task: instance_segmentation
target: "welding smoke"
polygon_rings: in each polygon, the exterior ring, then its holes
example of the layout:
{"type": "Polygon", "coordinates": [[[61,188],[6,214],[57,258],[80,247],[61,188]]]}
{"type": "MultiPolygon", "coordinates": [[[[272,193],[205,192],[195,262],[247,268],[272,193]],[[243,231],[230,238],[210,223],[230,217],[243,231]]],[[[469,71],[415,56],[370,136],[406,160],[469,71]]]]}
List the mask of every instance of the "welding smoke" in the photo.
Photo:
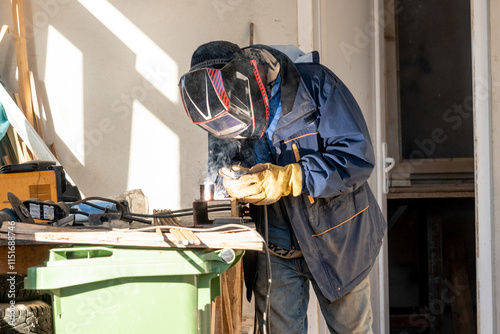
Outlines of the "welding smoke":
{"type": "Polygon", "coordinates": [[[242,159],[240,143],[236,140],[221,139],[208,134],[208,146],[209,150],[208,161],[208,174],[204,184],[206,185],[211,183],[215,183],[215,198],[227,198],[228,196],[222,185],[222,178],[218,172],[221,167],[229,167],[234,164],[238,164],[242,159]],[[233,158],[237,160],[232,160],[233,158]]]}

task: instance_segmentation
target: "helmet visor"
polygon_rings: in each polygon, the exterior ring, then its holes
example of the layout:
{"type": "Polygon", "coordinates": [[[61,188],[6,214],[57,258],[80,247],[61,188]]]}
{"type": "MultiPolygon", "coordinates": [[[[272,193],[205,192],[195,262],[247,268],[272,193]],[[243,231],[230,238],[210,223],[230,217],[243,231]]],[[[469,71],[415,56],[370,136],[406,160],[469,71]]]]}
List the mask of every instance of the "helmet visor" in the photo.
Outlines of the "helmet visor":
{"type": "Polygon", "coordinates": [[[205,123],[198,123],[199,127],[200,126],[217,137],[222,138],[235,138],[246,129],[247,129],[249,125],[243,122],[229,113],[224,113],[222,116],[205,123]]]}
{"type": "Polygon", "coordinates": [[[199,69],[189,72],[182,77],[180,81],[181,94],[185,109],[193,123],[200,126],[214,135],[221,138],[237,138],[240,134],[249,129],[253,131],[254,125],[254,119],[250,83],[248,76],[237,69],[237,63],[232,61],[221,69],[199,69]]]}

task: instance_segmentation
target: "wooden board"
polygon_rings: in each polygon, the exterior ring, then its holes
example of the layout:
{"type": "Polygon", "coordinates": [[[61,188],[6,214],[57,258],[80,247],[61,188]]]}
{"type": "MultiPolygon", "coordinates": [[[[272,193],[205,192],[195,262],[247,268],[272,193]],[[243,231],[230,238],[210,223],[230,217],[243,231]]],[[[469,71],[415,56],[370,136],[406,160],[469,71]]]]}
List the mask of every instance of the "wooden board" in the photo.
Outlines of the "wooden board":
{"type": "Polygon", "coordinates": [[[242,327],[243,288],[243,272],[242,261],[240,261],[221,275],[221,285],[223,309],[223,317],[225,326],[227,325],[226,333],[241,333],[242,327]]]}
{"type": "Polygon", "coordinates": [[[14,33],[18,71],[18,78],[20,95],[24,112],[26,117],[32,126],[34,126],[33,111],[31,90],[29,76],[28,56],[24,20],[24,12],[22,0],[11,0],[12,10],[14,33]]]}
{"type": "Polygon", "coordinates": [[[32,103],[34,115],[34,127],[39,135],[44,141],[44,136],[42,122],[39,105],[38,102],[38,97],[36,91],[34,76],[32,71],[29,71],[29,76],[32,99],[32,103]]]}
{"type": "MultiPolygon", "coordinates": [[[[164,233],[160,236],[153,232],[122,231],[102,231],[98,230],[88,231],[65,227],[55,227],[38,224],[37,225],[20,223],[16,223],[15,232],[16,240],[28,241],[42,243],[58,243],[100,245],[135,246],[140,247],[175,248],[201,248],[220,249],[224,248],[256,250],[263,250],[262,240],[253,232],[246,230],[232,230],[221,232],[196,232],[195,234],[201,241],[201,245],[180,245],[176,243],[176,239],[171,233],[164,233]]],[[[6,243],[8,230],[5,222],[0,229],[0,245],[6,243]]]]}
{"type": "Polygon", "coordinates": [[[388,195],[387,193],[387,199],[406,199],[429,198],[460,198],[475,197],[474,183],[459,183],[457,184],[428,184],[414,185],[407,187],[391,187],[388,195]]]}
{"type": "Polygon", "coordinates": [[[450,287],[446,297],[446,302],[451,303],[451,307],[453,324],[453,333],[458,334],[472,334],[476,333],[476,325],[473,308],[471,291],[468,274],[464,243],[462,239],[457,238],[453,238],[445,241],[445,259],[447,266],[447,277],[450,287]]]}
{"type": "Polygon", "coordinates": [[[0,274],[6,274],[9,272],[15,272],[19,275],[26,275],[29,267],[41,265],[49,258],[49,250],[54,248],[56,246],[52,244],[50,245],[16,245],[13,253],[8,253],[8,246],[0,246],[0,257],[3,261],[0,261],[0,274]],[[14,254],[15,257],[14,268],[8,268],[8,261],[2,259],[7,259],[9,254],[14,254]]]}

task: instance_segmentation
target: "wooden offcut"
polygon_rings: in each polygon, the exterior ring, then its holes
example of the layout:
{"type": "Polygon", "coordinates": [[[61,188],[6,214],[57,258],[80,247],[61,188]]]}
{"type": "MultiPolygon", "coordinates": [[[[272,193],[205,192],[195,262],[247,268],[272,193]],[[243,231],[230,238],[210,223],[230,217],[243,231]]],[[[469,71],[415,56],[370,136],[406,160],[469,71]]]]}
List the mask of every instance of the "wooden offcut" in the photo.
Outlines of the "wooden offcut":
{"type": "MultiPolygon", "coordinates": [[[[200,245],[200,241],[197,237],[192,231],[184,229],[170,229],[171,234],[173,234],[177,239],[179,243],[184,244],[189,244],[200,245]]],[[[160,218],[154,218],[154,225],[170,226],[177,227],[186,227],[175,217],[164,217],[160,218]]],[[[171,210],[153,210],[153,214],[167,213],[167,214],[171,213],[171,210]]],[[[158,234],[158,228],[157,231],[158,234]]]]}

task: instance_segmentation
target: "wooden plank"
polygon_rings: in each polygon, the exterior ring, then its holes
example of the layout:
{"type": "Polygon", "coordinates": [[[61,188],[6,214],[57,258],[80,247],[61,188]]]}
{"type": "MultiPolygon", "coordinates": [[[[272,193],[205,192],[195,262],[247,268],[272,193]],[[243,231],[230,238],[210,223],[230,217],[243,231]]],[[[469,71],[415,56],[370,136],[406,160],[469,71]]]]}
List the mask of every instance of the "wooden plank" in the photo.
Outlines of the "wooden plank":
{"type": "Polygon", "coordinates": [[[431,192],[427,193],[423,192],[394,192],[387,194],[387,199],[415,199],[438,198],[472,198],[476,195],[474,191],[455,192],[449,191],[445,191],[441,192],[431,192]]]}
{"type": "Polygon", "coordinates": [[[58,157],[56,149],[54,144],[53,142],[50,146],[50,150],[57,160],[59,161],[59,157],[58,157]]]}
{"type": "Polygon", "coordinates": [[[463,240],[456,238],[445,240],[445,259],[447,270],[447,278],[448,282],[451,286],[447,294],[447,302],[451,303],[451,308],[453,324],[453,334],[476,334],[476,329],[474,317],[474,312],[472,308],[472,297],[467,268],[467,265],[463,240]]]}
{"type": "Polygon", "coordinates": [[[26,39],[24,20],[24,12],[22,0],[11,0],[13,21],[17,63],[18,67],[18,78],[20,95],[23,108],[22,109],[25,113],[26,117],[32,126],[34,126],[32,99],[29,75],[28,57],[26,39]]]}
{"type": "Polygon", "coordinates": [[[5,164],[10,165],[17,163],[17,156],[12,143],[11,142],[9,137],[8,135],[3,137],[1,141],[3,152],[5,154],[4,158],[5,164]]]}
{"type": "Polygon", "coordinates": [[[35,125],[34,126],[37,132],[43,140],[45,140],[43,131],[42,120],[39,107],[38,100],[34,78],[33,72],[29,70],[29,77],[31,90],[31,94],[34,116],[34,121],[35,125]]]}
{"type": "Polygon", "coordinates": [[[224,327],[224,323],[222,320],[223,316],[222,312],[222,300],[221,296],[217,296],[215,299],[215,305],[214,310],[215,308],[214,315],[214,320],[215,318],[213,329],[213,334],[225,334],[224,327]]]}
{"type": "Polygon", "coordinates": [[[433,198],[458,198],[475,197],[474,183],[455,183],[453,184],[430,184],[414,185],[407,187],[391,187],[389,193],[387,196],[388,199],[433,198]]]}
{"type": "Polygon", "coordinates": [[[440,309],[443,307],[443,281],[444,277],[443,262],[442,229],[442,219],[440,210],[437,205],[430,204],[427,210],[427,237],[428,283],[428,305],[432,317],[429,317],[430,325],[430,334],[435,334],[442,333],[443,323],[443,316],[444,310],[440,309]]]}
{"type": "Polygon", "coordinates": [[[57,245],[50,244],[52,245],[15,245],[15,266],[14,270],[8,267],[8,262],[2,259],[8,259],[8,246],[0,246],[0,257],[3,261],[0,261],[0,274],[7,274],[7,272],[15,272],[20,275],[26,275],[29,267],[37,266],[43,264],[45,260],[49,259],[49,250],[55,248],[57,245]]]}
{"type": "MultiPolygon", "coordinates": [[[[20,163],[28,161],[33,160],[33,156],[26,144],[20,137],[16,132],[14,128],[12,127],[17,139],[15,143],[19,143],[21,147],[22,157],[22,159],[20,155],[20,159],[19,161],[20,163]]],[[[25,114],[22,108],[22,104],[21,99],[18,93],[14,93],[14,95],[15,101],[20,110],[25,114]]]]}
{"type": "MultiPolygon", "coordinates": [[[[244,230],[235,230],[220,232],[195,232],[196,236],[200,239],[201,245],[180,245],[176,243],[177,239],[170,233],[164,233],[162,237],[158,236],[156,233],[132,231],[128,232],[122,231],[87,231],[70,228],[46,226],[40,224],[34,225],[20,223],[16,223],[15,234],[16,232],[16,240],[20,240],[45,243],[59,243],[82,244],[105,245],[132,246],[148,247],[175,248],[201,248],[220,249],[224,248],[258,250],[262,250],[262,242],[252,231],[244,230]],[[48,232],[55,228],[54,232],[48,232]]],[[[0,240],[7,240],[7,227],[5,223],[0,229],[0,240]]]]}
{"type": "MultiPolygon", "coordinates": [[[[197,237],[192,231],[183,229],[171,229],[171,232],[173,232],[179,236],[179,240],[182,244],[187,240],[188,244],[200,245],[201,241],[197,237]]],[[[185,227],[176,217],[170,217],[168,218],[158,218],[159,225],[185,227]]],[[[153,210],[153,213],[170,213],[172,210],[153,210]]]]}
{"type": "Polygon", "coordinates": [[[23,155],[22,149],[17,135],[12,127],[9,127],[8,131],[7,132],[7,136],[12,146],[12,150],[15,156],[15,163],[20,163],[24,156],[23,155]]]}
{"type": "Polygon", "coordinates": [[[224,272],[220,277],[221,291],[222,295],[223,315],[223,319],[224,327],[227,328],[225,333],[230,334],[235,334],[233,323],[232,314],[230,295],[228,284],[227,277],[224,272]]]}
{"type": "Polygon", "coordinates": [[[216,305],[215,301],[212,301],[211,304],[211,327],[210,332],[211,334],[215,334],[216,326],[216,305]]]}
{"type": "Polygon", "coordinates": [[[227,295],[223,297],[224,312],[229,314],[225,317],[231,325],[231,331],[235,333],[241,333],[242,325],[243,292],[243,280],[242,261],[239,262],[229,269],[224,272],[221,276],[221,284],[225,283],[226,287],[222,289],[222,293],[227,295]]]}
{"type": "MultiPolygon", "coordinates": [[[[153,220],[153,224],[154,226],[158,226],[159,224],[159,219],[155,217],[153,220]]],[[[163,236],[163,233],[160,228],[157,228],[155,231],[157,235],[162,236],[163,236]]],[[[153,210],[153,214],[159,213],[157,211],[157,210],[153,210]]]]}

